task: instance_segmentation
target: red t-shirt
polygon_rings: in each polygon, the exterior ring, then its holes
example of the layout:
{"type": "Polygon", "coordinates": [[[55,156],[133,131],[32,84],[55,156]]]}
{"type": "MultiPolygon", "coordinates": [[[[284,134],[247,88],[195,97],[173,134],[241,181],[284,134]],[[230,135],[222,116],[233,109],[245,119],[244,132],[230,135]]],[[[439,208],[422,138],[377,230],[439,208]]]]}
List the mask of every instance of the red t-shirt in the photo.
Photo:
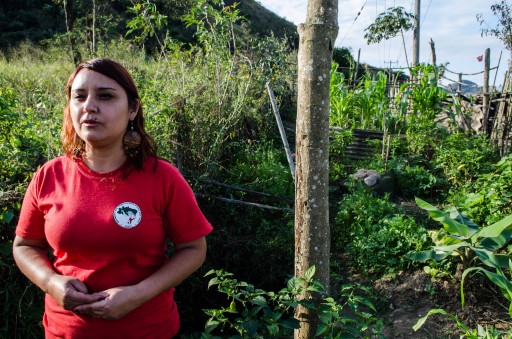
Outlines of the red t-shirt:
{"type": "MultiPolygon", "coordinates": [[[[115,287],[137,284],[160,268],[168,259],[166,255],[166,237],[172,242],[181,243],[195,240],[211,232],[212,227],[200,211],[191,188],[176,168],[167,162],[153,158],[147,160],[142,171],[132,170],[126,179],[122,174],[122,168],[110,173],[95,173],[81,161],[64,156],[51,160],[36,172],[25,195],[15,235],[28,239],[46,239],[53,250],[53,266],[56,272],[80,279],[92,293],[115,287]]],[[[45,313],[43,321],[47,338],[170,338],[179,330],[179,318],[171,289],[150,300],[119,320],[104,320],[78,315],[62,308],[47,294],[45,300],[45,313]]]]}

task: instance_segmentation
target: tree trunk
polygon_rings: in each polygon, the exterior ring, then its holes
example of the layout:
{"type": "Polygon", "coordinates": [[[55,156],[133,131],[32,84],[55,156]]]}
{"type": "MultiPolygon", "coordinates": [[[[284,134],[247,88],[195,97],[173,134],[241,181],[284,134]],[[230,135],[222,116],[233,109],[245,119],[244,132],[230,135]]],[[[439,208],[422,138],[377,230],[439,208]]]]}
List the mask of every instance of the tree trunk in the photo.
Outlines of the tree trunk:
{"type": "Polygon", "coordinates": [[[63,4],[64,10],[65,15],[66,29],[68,36],[74,64],[77,65],[80,63],[82,58],[77,46],[76,40],[73,35],[73,26],[74,22],[73,11],[73,0],[63,0],[63,4]]]}
{"type": "MultiPolygon", "coordinates": [[[[316,273],[314,278],[318,280],[329,290],[330,233],[328,204],[329,138],[329,114],[330,74],[332,62],[332,51],[338,30],[337,21],[338,0],[308,0],[306,23],[299,25],[298,30],[300,39],[298,57],[298,102],[296,136],[296,151],[297,155],[295,211],[295,276],[304,278],[307,270],[312,266],[316,266],[316,273]]],[[[313,338],[316,330],[316,313],[304,307],[299,307],[296,311],[296,316],[301,322],[301,328],[295,331],[295,338],[313,338]]],[[[300,298],[314,300],[320,297],[306,292],[300,298]]]]}
{"type": "Polygon", "coordinates": [[[92,40],[91,51],[93,56],[96,57],[97,48],[96,29],[96,24],[98,4],[98,0],[92,0],[92,7],[93,5],[92,14],[92,40]]]}

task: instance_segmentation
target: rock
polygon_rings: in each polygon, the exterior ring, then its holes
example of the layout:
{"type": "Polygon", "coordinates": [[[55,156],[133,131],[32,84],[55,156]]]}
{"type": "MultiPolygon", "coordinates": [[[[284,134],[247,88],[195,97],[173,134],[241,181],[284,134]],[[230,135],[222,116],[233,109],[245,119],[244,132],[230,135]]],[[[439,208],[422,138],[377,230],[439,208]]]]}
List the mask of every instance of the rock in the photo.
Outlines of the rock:
{"type": "Polygon", "coordinates": [[[368,176],[364,179],[364,182],[366,185],[370,187],[375,185],[378,181],[380,179],[380,175],[377,174],[373,174],[368,176]]]}
{"type": "Polygon", "coordinates": [[[361,180],[367,177],[368,176],[367,171],[366,169],[362,168],[363,169],[359,169],[354,175],[355,178],[359,180],[361,180]]]}

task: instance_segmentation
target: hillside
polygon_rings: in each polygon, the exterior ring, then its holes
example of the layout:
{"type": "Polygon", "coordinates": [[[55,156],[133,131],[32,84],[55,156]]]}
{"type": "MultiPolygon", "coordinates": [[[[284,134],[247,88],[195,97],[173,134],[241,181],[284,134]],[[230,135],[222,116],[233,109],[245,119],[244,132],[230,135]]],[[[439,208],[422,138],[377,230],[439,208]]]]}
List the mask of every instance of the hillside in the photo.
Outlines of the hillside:
{"type": "MultiPolygon", "coordinates": [[[[47,39],[53,39],[58,35],[63,35],[66,31],[64,11],[62,5],[57,5],[51,0],[1,0],[0,5],[0,47],[3,51],[24,41],[39,43],[47,39]]],[[[287,37],[291,44],[296,47],[298,40],[298,35],[294,24],[278,16],[253,0],[239,1],[238,8],[243,16],[247,18],[247,27],[253,35],[268,35],[273,34],[278,37],[287,37]]],[[[132,6],[132,2],[125,0],[118,1],[102,1],[98,8],[97,25],[100,37],[107,38],[117,36],[126,36],[126,24],[134,15],[126,12],[127,8],[132,6]]],[[[193,42],[193,27],[186,28],[180,18],[194,5],[194,1],[157,0],[152,2],[156,4],[159,12],[168,17],[168,22],[165,28],[174,39],[187,43],[193,42]]],[[[76,1],[72,1],[76,35],[84,34],[78,32],[90,32],[92,11],[92,1],[76,1]]],[[[232,5],[235,0],[226,0],[225,5],[232,5]]]]}

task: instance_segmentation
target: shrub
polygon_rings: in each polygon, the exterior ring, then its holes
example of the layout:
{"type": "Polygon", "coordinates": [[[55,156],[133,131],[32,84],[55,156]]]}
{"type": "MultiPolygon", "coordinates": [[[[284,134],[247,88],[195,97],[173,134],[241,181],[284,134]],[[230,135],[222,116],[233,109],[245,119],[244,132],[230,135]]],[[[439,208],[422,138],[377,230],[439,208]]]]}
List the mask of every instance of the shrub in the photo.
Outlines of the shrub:
{"type": "Polygon", "coordinates": [[[356,187],[354,192],[345,196],[339,204],[340,208],[336,216],[336,223],[332,233],[332,242],[334,248],[342,248],[349,244],[357,237],[362,237],[369,236],[374,230],[374,226],[381,220],[394,215],[398,212],[397,207],[386,197],[382,198],[378,197],[368,190],[361,187],[356,187]]]}
{"type": "Polygon", "coordinates": [[[472,185],[467,185],[456,191],[450,196],[449,201],[455,205],[460,206],[460,210],[477,223],[483,225],[488,225],[496,222],[505,215],[512,214],[512,156],[505,156],[493,166],[493,170],[489,173],[483,173],[476,179],[472,185]]]}
{"type": "Polygon", "coordinates": [[[424,249],[429,243],[428,232],[413,219],[409,217],[401,215],[395,215],[388,218],[383,219],[373,226],[373,231],[367,236],[356,236],[349,248],[354,264],[359,267],[363,268],[371,273],[390,273],[406,269],[412,267],[411,262],[404,255],[411,251],[416,251],[424,249]]]}
{"type": "Polygon", "coordinates": [[[490,172],[492,164],[496,160],[497,153],[496,153],[485,135],[479,135],[475,136],[464,133],[453,133],[448,135],[437,143],[435,150],[435,155],[432,160],[433,166],[441,171],[454,189],[464,186],[470,186],[480,174],[490,172]]]}

